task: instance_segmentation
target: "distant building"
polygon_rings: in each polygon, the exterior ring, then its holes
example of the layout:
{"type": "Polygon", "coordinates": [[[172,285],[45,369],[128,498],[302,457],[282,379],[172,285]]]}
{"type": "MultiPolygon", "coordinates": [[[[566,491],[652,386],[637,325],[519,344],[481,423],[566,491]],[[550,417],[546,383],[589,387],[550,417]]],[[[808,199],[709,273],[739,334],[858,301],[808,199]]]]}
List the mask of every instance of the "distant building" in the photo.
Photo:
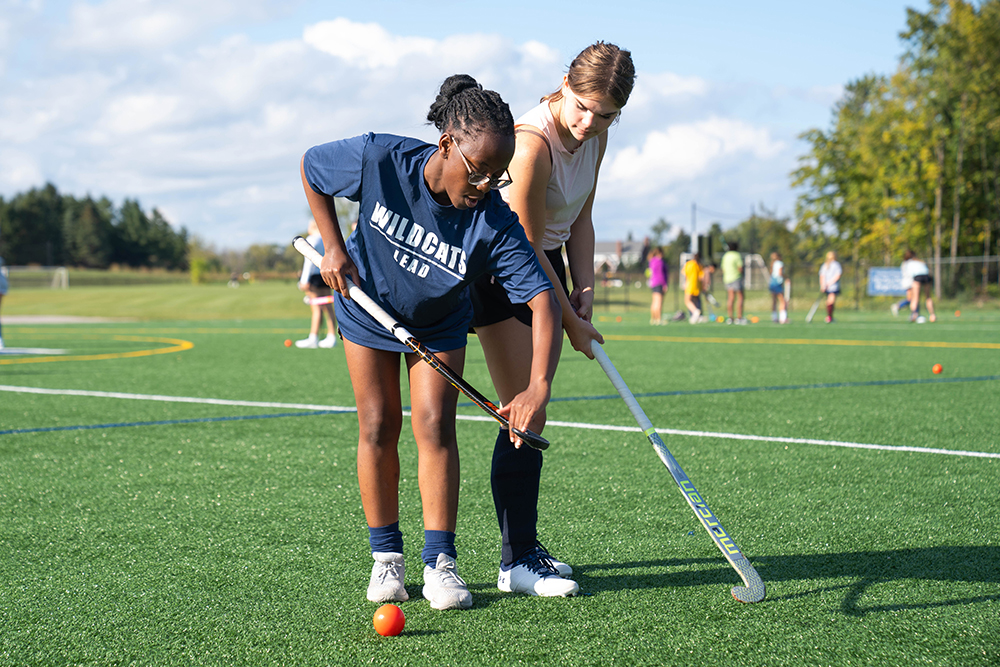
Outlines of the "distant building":
{"type": "Polygon", "coordinates": [[[622,264],[632,268],[644,258],[644,241],[599,241],[595,242],[594,267],[595,273],[601,272],[604,266],[604,271],[617,272],[622,264]]]}

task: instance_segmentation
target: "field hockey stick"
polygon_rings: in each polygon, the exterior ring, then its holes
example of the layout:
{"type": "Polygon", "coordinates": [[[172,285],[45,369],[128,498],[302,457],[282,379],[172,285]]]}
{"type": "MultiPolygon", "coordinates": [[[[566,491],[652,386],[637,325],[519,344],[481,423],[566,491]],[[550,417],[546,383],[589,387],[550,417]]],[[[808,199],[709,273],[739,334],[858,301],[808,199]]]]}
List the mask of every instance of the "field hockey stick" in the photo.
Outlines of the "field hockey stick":
{"type": "Polygon", "coordinates": [[[303,297],[303,302],[308,305],[320,305],[331,304],[335,302],[334,296],[330,295],[329,296],[311,297],[307,296],[303,297]]]}
{"type": "Polygon", "coordinates": [[[718,300],[714,296],[711,292],[706,292],[706,299],[712,307],[711,310],[712,315],[711,320],[714,321],[716,320],[714,308],[720,308],[721,312],[721,306],[718,300]]]}
{"type": "Polygon", "coordinates": [[[596,359],[618,392],[668,470],[690,506],[719,549],[744,582],[745,586],[735,586],[730,590],[734,598],[745,603],[759,602],[765,598],[766,593],[765,586],[758,573],[737,546],[705,502],[664,443],[600,344],[592,340],[592,350],[596,359]]]}
{"type": "Polygon", "coordinates": [[[806,323],[810,323],[812,320],[817,310],[824,295],[822,292],[811,307],[805,319],[806,323]]]}
{"type": "MultiPolygon", "coordinates": [[[[505,428],[509,429],[524,442],[535,449],[546,450],[550,443],[544,438],[528,430],[522,430],[511,427],[508,420],[498,413],[498,406],[482,395],[444,362],[418,341],[405,328],[374,301],[347,276],[348,292],[350,297],[399,340],[439,373],[453,386],[469,398],[505,428]]],[[[318,267],[322,264],[322,257],[308,241],[300,236],[296,236],[292,243],[293,247],[318,267]]]]}

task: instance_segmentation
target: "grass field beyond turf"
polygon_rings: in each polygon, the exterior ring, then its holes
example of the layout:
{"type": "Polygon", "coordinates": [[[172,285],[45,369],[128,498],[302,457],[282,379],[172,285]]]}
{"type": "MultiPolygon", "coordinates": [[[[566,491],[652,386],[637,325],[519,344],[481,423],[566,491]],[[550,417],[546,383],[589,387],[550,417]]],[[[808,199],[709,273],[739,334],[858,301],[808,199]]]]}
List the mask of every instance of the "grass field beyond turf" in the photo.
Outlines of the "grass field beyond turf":
{"type": "MultiPolygon", "coordinates": [[[[253,320],[211,319],[212,312],[242,316],[252,290],[204,291],[204,301],[177,287],[143,288],[144,321],[45,325],[5,321],[18,314],[127,315],[120,288],[64,308],[46,302],[48,292],[4,301],[6,346],[65,350],[65,354],[0,355],[0,597],[0,665],[512,665],[913,665],[997,665],[1000,630],[1000,315],[988,312],[916,326],[875,313],[838,312],[838,323],[739,326],[648,326],[646,312],[602,310],[595,319],[608,340],[605,348],[687,474],[767,584],[768,599],[753,605],[738,604],[728,592],[739,580],[702,528],[598,365],[565,346],[550,406],[540,516],[541,540],[573,566],[584,595],[566,600],[502,594],[495,588],[500,549],[488,478],[495,426],[464,402],[458,427],[463,462],[457,562],[475,597],[471,611],[436,612],[421,598],[421,517],[413,435],[404,426],[400,486],[407,566],[406,629],[397,639],[377,636],[370,623],[376,606],[363,598],[371,565],[355,470],[357,423],[342,350],[296,350],[281,343],[304,335],[307,311],[258,306],[253,320]],[[189,318],[164,319],[162,303],[189,318]],[[116,302],[113,313],[86,304],[116,302]]],[[[475,387],[493,396],[481,349],[472,336],[464,375],[475,387]]]]}

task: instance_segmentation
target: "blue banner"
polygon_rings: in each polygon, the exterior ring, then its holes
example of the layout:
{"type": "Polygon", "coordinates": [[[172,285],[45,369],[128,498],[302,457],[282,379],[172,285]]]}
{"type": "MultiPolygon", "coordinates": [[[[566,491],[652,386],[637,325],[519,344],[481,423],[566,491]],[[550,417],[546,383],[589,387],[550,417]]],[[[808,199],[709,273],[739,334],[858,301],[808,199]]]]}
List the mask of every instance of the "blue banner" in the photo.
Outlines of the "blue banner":
{"type": "Polygon", "coordinates": [[[877,268],[869,268],[868,278],[867,293],[870,296],[902,296],[906,294],[906,290],[902,285],[902,274],[900,268],[884,267],[877,268]]]}

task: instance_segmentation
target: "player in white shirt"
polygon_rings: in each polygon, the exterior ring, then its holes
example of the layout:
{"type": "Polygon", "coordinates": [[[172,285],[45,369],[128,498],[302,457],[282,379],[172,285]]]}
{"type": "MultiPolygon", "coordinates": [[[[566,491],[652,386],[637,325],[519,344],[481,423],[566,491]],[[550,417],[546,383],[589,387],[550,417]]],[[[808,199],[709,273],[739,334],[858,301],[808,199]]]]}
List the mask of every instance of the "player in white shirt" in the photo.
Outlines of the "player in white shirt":
{"type": "Polygon", "coordinates": [[[910,321],[921,323],[923,319],[919,312],[921,292],[927,291],[925,303],[929,314],[929,321],[936,322],[936,316],[931,291],[933,281],[926,263],[918,259],[912,250],[907,249],[904,254],[904,260],[901,266],[902,279],[901,284],[906,289],[911,313],[910,321]]]}
{"type": "Polygon", "coordinates": [[[822,292],[826,294],[826,305],[827,315],[825,321],[829,323],[833,322],[833,314],[837,297],[840,293],[840,289],[839,282],[842,276],[842,266],[837,260],[837,256],[835,251],[829,251],[826,256],[826,260],[820,269],[819,274],[820,288],[822,292]]]}
{"type": "Polygon", "coordinates": [[[788,319],[787,310],[784,293],[785,282],[786,280],[783,269],[784,265],[778,252],[772,252],[770,258],[772,262],[771,269],[771,276],[769,284],[769,290],[772,296],[772,321],[781,324],[787,323],[788,319]]]}

